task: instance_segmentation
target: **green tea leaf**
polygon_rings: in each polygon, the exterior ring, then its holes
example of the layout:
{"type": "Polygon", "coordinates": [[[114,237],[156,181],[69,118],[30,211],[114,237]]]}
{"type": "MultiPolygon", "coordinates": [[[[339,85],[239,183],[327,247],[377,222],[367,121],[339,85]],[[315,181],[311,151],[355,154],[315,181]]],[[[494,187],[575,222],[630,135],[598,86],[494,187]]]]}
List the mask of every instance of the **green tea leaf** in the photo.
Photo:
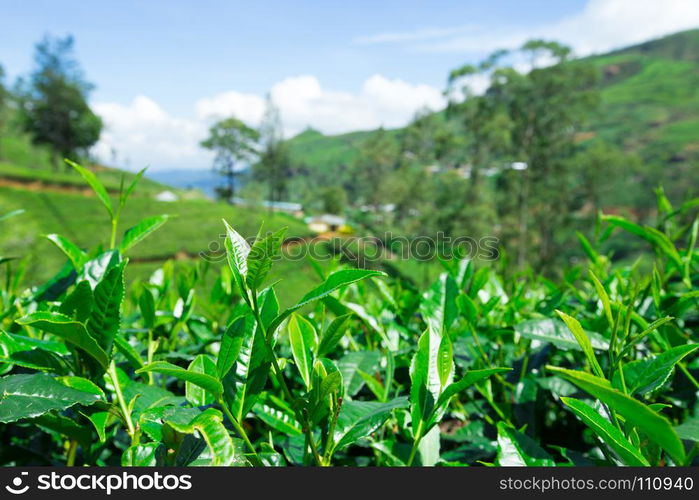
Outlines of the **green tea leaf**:
{"type": "Polygon", "coordinates": [[[125,467],[152,467],[161,465],[165,455],[165,447],[160,443],[151,442],[151,443],[132,445],[123,452],[121,459],[121,465],[125,467]]]}
{"type": "Polygon", "coordinates": [[[228,243],[228,260],[231,265],[231,270],[236,271],[242,276],[246,276],[247,272],[247,259],[251,249],[250,246],[245,239],[224,220],[223,221],[226,228],[228,243]]]}
{"type": "Polygon", "coordinates": [[[257,290],[262,284],[272,266],[273,260],[278,256],[286,231],[286,227],[282,229],[270,234],[263,238],[256,240],[252,246],[246,260],[247,266],[246,285],[253,290],[257,290]]]}
{"type": "Polygon", "coordinates": [[[544,466],[548,467],[555,466],[555,462],[552,457],[530,438],[524,434],[508,426],[503,422],[498,422],[497,426],[498,434],[497,442],[498,446],[497,457],[497,464],[500,466],[517,466],[540,467],[544,466]]]}
{"type": "Polygon", "coordinates": [[[80,425],[76,420],[48,412],[43,414],[38,417],[31,419],[31,423],[35,424],[41,428],[49,430],[58,433],[64,437],[75,441],[85,448],[90,448],[91,444],[92,434],[89,424],[80,425]]]}
{"type": "MultiPolygon", "coordinates": [[[[443,386],[439,370],[439,350],[443,336],[429,327],[421,336],[418,342],[418,349],[413,358],[410,367],[411,386],[410,391],[410,398],[413,432],[417,435],[418,429],[427,430],[422,427],[429,419],[435,407],[443,386]]],[[[451,372],[447,377],[446,382],[450,383],[453,376],[453,365],[451,372]]]]}
{"type": "MultiPolygon", "coordinates": [[[[514,326],[514,330],[520,335],[526,338],[537,340],[544,342],[549,342],[561,349],[567,350],[571,349],[582,350],[582,348],[565,324],[557,319],[545,319],[529,320],[520,323],[514,326]]],[[[609,346],[609,341],[596,332],[586,332],[594,349],[601,350],[608,350],[609,346]]]]}
{"type": "Polygon", "coordinates": [[[141,356],[135,348],[125,340],[122,336],[117,335],[115,338],[114,344],[118,352],[122,354],[126,359],[129,364],[136,370],[142,368],[145,364],[141,356]]]}
{"type": "Polygon", "coordinates": [[[167,420],[166,424],[175,430],[182,433],[188,433],[199,432],[204,439],[212,456],[211,466],[242,466],[247,464],[242,449],[237,446],[224,426],[222,413],[212,408],[209,408],[192,419],[189,423],[184,424],[167,420]]]}
{"type": "Polygon", "coordinates": [[[602,284],[592,271],[588,271],[592,280],[598,295],[603,305],[603,307],[607,321],[610,327],[612,327],[614,323],[609,297],[603,285],[602,284]]]}
{"type": "Polygon", "coordinates": [[[684,449],[679,438],[668,420],[640,402],[612,388],[607,380],[582,372],[549,366],[547,368],[558,373],[563,377],[587,392],[607,405],[625,418],[627,422],[634,426],[647,435],[648,439],[656,443],[668,453],[677,464],[684,464],[684,449]]]}
{"type": "Polygon", "coordinates": [[[92,290],[88,281],[80,281],[76,286],[70,295],[68,295],[59,308],[59,312],[67,316],[71,316],[80,322],[85,323],[89,318],[94,302],[92,290]]]}
{"type": "Polygon", "coordinates": [[[665,234],[649,226],[640,226],[620,216],[612,215],[603,215],[602,220],[619,227],[646,240],[663,253],[674,263],[679,271],[682,272],[683,267],[681,258],[675,246],[665,234]]]}
{"type": "Polygon", "coordinates": [[[234,319],[223,334],[217,360],[217,367],[218,377],[222,378],[226,376],[233,365],[237,360],[240,354],[245,339],[252,336],[255,325],[254,317],[249,314],[234,319]]]}
{"type": "Polygon", "coordinates": [[[289,338],[293,358],[307,389],[310,389],[311,383],[311,371],[313,363],[313,352],[316,348],[317,344],[317,338],[315,329],[311,323],[300,315],[293,314],[288,322],[289,338]]]}
{"type": "Polygon", "coordinates": [[[296,421],[294,415],[259,402],[253,408],[255,415],[268,425],[277,431],[285,435],[301,435],[304,433],[296,421]]]}
{"type": "Polygon", "coordinates": [[[201,387],[212,394],[218,400],[223,394],[223,387],[217,379],[207,374],[190,371],[164,361],[156,361],[136,371],[136,373],[155,372],[174,377],[201,387]]]}
{"type": "Polygon", "coordinates": [[[86,327],[91,336],[96,339],[104,350],[111,355],[114,339],[119,331],[121,320],[120,311],[125,289],[124,274],[125,261],[108,270],[103,279],[96,285],[93,295],[94,304],[86,327]]]}
{"type": "MultiPolygon", "coordinates": [[[[656,356],[649,358],[632,362],[624,365],[623,370],[625,383],[629,394],[638,394],[643,395],[651,392],[659,388],[670,376],[675,365],[685,357],[699,348],[699,344],[689,344],[672,348],[656,356]]],[[[615,378],[615,386],[621,386],[618,373],[615,378]]]]}
{"type": "Polygon", "coordinates": [[[84,351],[97,361],[103,369],[107,369],[109,362],[109,356],[88,332],[84,324],[74,320],[62,314],[53,312],[36,312],[15,321],[22,325],[27,325],[48,332],[61,338],[84,351]]]}
{"type": "Polygon", "coordinates": [[[449,384],[453,376],[454,365],[453,360],[453,349],[451,340],[448,335],[444,335],[440,342],[437,354],[437,370],[440,381],[440,393],[448,383],[449,384]]]}
{"type": "Polygon", "coordinates": [[[406,397],[400,397],[385,403],[358,401],[346,401],[343,405],[338,417],[336,429],[334,435],[335,449],[339,450],[344,447],[355,442],[360,438],[368,436],[383,424],[389,417],[392,410],[400,408],[405,408],[409,405],[406,397]]]}
{"type": "Polygon", "coordinates": [[[474,370],[468,371],[467,374],[458,381],[450,384],[444,389],[437,400],[436,407],[439,408],[446,406],[451,398],[455,395],[463,391],[469,387],[495,374],[510,371],[512,368],[489,368],[491,369],[474,370]]]}
{"type": "Polygon", "coordinates": [[[370,375],[377,370],[380,357],[379,351],[357,351],[350,352],[338,360],[337,364],[338,368],[342,374],[345,392],[350,396],[356,395],[364,385],[364,381],[360,373],[362,371],[370,375]]]}
{"type": "Polygon", "coordinates": [[[0,372],[4,367],[1,363],[6,363],[36,370],[62,374],[69,372],[69,366],[61,354],[67,354],[67,349],[60,343],[41,340],[9,334],[0,329],[0,372]]]}
{"type": "Polygon", "coordinates": [[[124,206],[128,198],[132,193],[135,188],[145,173],[148,167],[145,167],[138,172],[137,172],[132,181],[127,188],[127,189],[122,192],[120,198],[119,203],[120,201],[120,206],[124,206]]]}
{"type": "Polygon", "coordinates": [[[93,172],[68,159],[63,160],[80,173],[83,178],[91,187],[108,212],[111,218],[113,218],[113,211],[111,201],[107,192],[107,191],[103,185],[97,178],[93,172]]]}
{"type": "Polygon", "coordinates": [[[457,285],[453,278],[444,272],[438,280],[424,295],[420,305],[420,310],[426,323],[434,330],[438,332],[447,332],[457,317],[458,311],[456,300],[458,293],[457,285]]]}
{"type": "Polygon", "coordinates": [[[604,377],[602,369],[597,360],[590,340],[580,324],[576,319],[558,310],[556,312],[561,319],[565,322],[583,351],[595,374],[600,377],[604,377]]]}
{"type": "MultiPolygon", "coordinates": [[[[211,404],[214,402],[213,394],[208,392],[206,389],[188,380],[185,384],[185,392],[187,401],[193,406],[203,406],[211,404]]],[[[213,378],[217,378],[217,370],[216,365],[208,355],[199,354],[190,364],[187,370],[190,372],[200,373],[211,376],[213,378]]]]}
{"type": "Polygon", "coordinates": [[[79,270],[81,269],[87,257],[85,253],[76,245],[66,238],[58,234],[49,234],[44,236],[57,247],[66,255],[73,265],[74,269],[79,270]]]}
{"type": "Polygon", "coordinates": [[[626,466],[648,466],[650,465],[643,455],[640,450],[633,446],[620,430],[618,429],[591,407],[582,401],[572,398],[562,397],[561,400],[601,439],[614,450],[626,466]]]}
{"type": "MultiPolygon", "coordinates": [[[[243,338],[239,354],[233,366],[223,379],[225,399],[235,417],[240,421],[252,409],[257,399],[264,389],[270,369],[271,361],[268,356],[264,336],[264,330],[259,327],[251,315],[247,315],[243,338]]],[[[260,293],[261,309],[261,318],[265,325],[278,314],[278,302],[274,291],[270,288],[260,293]]]]}
{"type": "Polygon", "coordinates": [[[341,340],[345,333],[349,324],[349,321],[352,316],[351,313],[336,317],[330,324],[321,337],[318,348],[318,357],[322,357],[331,352],[341,340]]]}
{"type": "Polygon", "coordinates": [[[145,218],[137,224],[126,231],[119,246],[120,251],[124,253],[161,227],[161,226],[165,224],[170,217],[167,215],[159,215],[145,218]]]}
{"type": "Polygon", "coordinates": [[[699,442],[699,417],[695,416],[687,419],[680,425],[674,428],[680,438],[696,442],[699,442]]]}
{"type": "Polygon", "coordinates": [[[156,310],[155,301],[152,293],[149,289],[144,287],[143,291],[139,299],[139,306],[144,326],[149,329],[151,329],[155,326],[156,316],[156,310]]]}
{"type": "Polygon", "coordinates": [[[227,235],[224,244],[226,251],[228,263],[240,292],[247,301],[245,280],[247,273],[247,259],[250,252],[250,246],[244,238],[238,233],[223,219],[227,235]]]}
{"type": "Polygon", "coordinates": [[[0,378],[0,423],[14,422],[21,419],[37,417],[50,411],[67,409],[77,404],[90,405],[100,400],[100,396],[90,392],[80,391],[62,384],[46,374],[31,374],[11,375],[0,378]]]}
{"type": "Polygon", "coordinates": [[[268,327],[268,332],[274,332],[279,326],[290,314],[315,301],[323,298],[338,289],[360,280],[373,276],[385,276],[385,273],[378,271],[354,269],[336,271],[327,277],[326,281],[303,296],[299,302],[286,310],[274,319],[268,327]]]}

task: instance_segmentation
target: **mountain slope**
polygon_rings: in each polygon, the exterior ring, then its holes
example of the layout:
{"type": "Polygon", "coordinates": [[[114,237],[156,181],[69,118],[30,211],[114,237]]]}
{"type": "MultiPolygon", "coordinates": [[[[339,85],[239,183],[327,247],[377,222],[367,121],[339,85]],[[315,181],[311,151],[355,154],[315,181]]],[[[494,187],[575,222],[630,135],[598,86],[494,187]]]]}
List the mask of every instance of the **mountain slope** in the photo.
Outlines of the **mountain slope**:
{"type": "MultiPolygon", "coordinates": [[[[591,56],[585,59],[598,67],[602,75],[600,86],[602,103],[599,111],[593,118],[589,127],[592,136],[617,144],[627,151],[637,153],[648,167],[657,171],[654,180],[674,185],[686,182],[688,176],[697,176],[699,157],[699,29],[679,33],[601,55],[591,56]]],[[[362,144],[374,132],[366,131],[330,136],[325,136],[314,130],[308,130],[290,140],[292,160],[300,172],[314,175],[314,180],[321,184],[336,178],[338,170],[352,162],[362,144]]],[[[391,130],[393,137],[398,137],[402,129],[391,130]]]]}
{"type": "MultiPolygon", "coordinates": [[[[107,244],[109,236],[109,222],[106,212],[80,175],[71,169],[61,168],[54,172],[47,150],[31,144],[30,140],[9,124],[0,135],[0,216],[16,210],[24,210],[22,214],[0,222],[0,260],[6,257],[25,258],[25,283],[30,284],[41,283],[57,272],[65,262],[65,256],[41,235],[59,233],[85,249],[107,244]]],[[[167,214],[173,216],[157,233],[134,248],[128,255],[132,260],[126,280],[144,279],[167,259],[201,261],[200,254],[222,249],[222,217],[230,222],[244,237],[254,236],[264,221],[265,230],[275,230],[287,225],[287,236],[303,238],[312,234],[304,222],[286,214],[271,214],[264,209],[233,206],[205,199],[202,195],[175,189],[144,177],[127,204],[119,225],[119,234],[149,215],[167,214]],[[156,195],[166,189],[174,191],[180,198],[175,202],[157,201],[156,195]]],[[[298,298],[296,291],[314,285],[317,281],[314,271],[307,265],[282,261],[275,269],[274,278],[285,278],[285,283],[280,288],[282,302],[287,305],[298,298]]],[[[114,202],[123,176],[127,185],[135,175],[115,168],[93,165],[91,169],[107,188],[114,202]]],[[[217,265],[221,265],[220,255],[215,254],[217,265]]]]}

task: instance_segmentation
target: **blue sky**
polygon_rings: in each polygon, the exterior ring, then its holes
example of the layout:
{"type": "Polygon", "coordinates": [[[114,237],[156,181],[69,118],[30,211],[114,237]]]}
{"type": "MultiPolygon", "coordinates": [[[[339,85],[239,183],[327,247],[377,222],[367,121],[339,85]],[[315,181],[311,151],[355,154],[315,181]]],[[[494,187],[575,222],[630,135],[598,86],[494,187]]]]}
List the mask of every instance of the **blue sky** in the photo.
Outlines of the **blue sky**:
{"type": "Polygon", "coordinates": [[[155,168],[207,168],[210,157],[196,146],[213,119],[233,113],[254,125],[262,115],[265,94],[270,91],[281,111],[288,136],[310,125],[327,133],[405,124],[418,108],[443,106],[442,91],[449,70],[464,63],[476,61],[496,48],[517,46],[530,37],[555,38],[571,44],[578,53],[598,52],[699,25],[699,2],[687,0],[657,0],[399,1],[170,1],[98,1],[0,0],[0,61],[12,79],[31,70],[33,44],[46,33],[75,35],[77,56],[89,80],[97,86],[90,100],[108,126],[96,153],[104,155],[113,147],[135,168],[146,163],[155,168]]]}
{"type": "Polygon", "coordinates": [[[404,44],[363,44],[361,38],[383,33],[458,25],[500,25],[543,24],[580,9],[584,2],[555,0],[486,2],[478,1],[429,2],[391,1],[275,1],[271,2],[201,1],[132,1],[92,2],[68,0],[44,1],[7,1],[2,4],[2,43],[0,47],[0,60],[13,76],[30,70],[33,44],[45,33],[75,35],[78,56],[89,77],[98,85],[93,98],[100,101],[127,101],[139,94],[157,96],[159,103],[176,113],[188,112],[190,103],[200,97],[234,89],[243,92],[264,93],[275,83],[288,76],[311,74],[332,89],[355,91],[368,76],[379,73],[411,82],[442,86],[450,69],[479,54],[415,52],[404,44]]]}

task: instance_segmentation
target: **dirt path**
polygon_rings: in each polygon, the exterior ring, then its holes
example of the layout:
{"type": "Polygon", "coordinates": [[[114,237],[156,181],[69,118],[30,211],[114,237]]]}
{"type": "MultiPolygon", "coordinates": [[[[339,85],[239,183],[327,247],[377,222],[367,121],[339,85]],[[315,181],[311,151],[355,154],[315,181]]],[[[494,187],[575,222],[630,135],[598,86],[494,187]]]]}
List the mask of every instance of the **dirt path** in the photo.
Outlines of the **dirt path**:
{"type": "Polygon", "coordinates": [[[33,191],[45,191],[69,194],[76,194],[88,197],[94,196],[93,191],[87,186],[68,184],[70,183],[56,183],[33,179],[29,180],[24,178],[3,176],[5,177],[0,177],[0,187],[18,188],[33,191]]]}

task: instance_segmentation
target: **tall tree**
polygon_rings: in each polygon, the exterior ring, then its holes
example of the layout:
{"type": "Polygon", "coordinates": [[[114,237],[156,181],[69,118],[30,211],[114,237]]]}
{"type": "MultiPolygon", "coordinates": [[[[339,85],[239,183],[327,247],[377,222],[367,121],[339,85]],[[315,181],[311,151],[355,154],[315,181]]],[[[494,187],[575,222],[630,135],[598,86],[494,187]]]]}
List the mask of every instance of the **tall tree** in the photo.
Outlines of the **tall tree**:
{"type": "Polygon", "coordinates": [[[224,177],[225,181],[224,185],[216,188],[218,197],[232,204],[236,186],[236,176],[258,156],[257,144],[260,134],[255,130],[233,116],[213,124],[209,130],[209,137],[200,143],[202,147],[210,150],[215,153],[213,165],[214,170],[224,177]]]}
{"type": "Polygon", "coordinates": [[[268,196],[270,201],[280,201],[288,197],[288,184],[292,174],[291,164],[288,145],[283,138],[283,130],[280,113],[269,95],[268,95],[266,110],[259,130],[261,151],[259,160],[253,167],[253,173],[256,179],[268,185],[268,196]]]}
{"type": "Polygon", "coordinates": [[[633,205],[635,190],[624,189],[624,185],[633,176],[639,173],[641,166],[640,160],[635,154],[627,153],[617,147],[601,141],[596,141],[580,151],[571,159],[572,167],[585,201],[589,204],[595,214],[606,204],[623,205],[633,205]]]}
{"type": "Polygon", "coordinates": [[[389,173],[393,171],[397,164],[399,148],[397,142],[381,127],[370,136],[362,145],[358,155],[351,167],[353,181],[350,194],[353,199],[360,200],[375,208],[386,202],[382,195],[383,185],[386,181],[389,173]]]}
{"type": "Polygon", "coordinates": [[[555,229],[563,228],[569,218],[574,200],[569,191],[572,180],[569,158],[573,155],[576,147],[576,138],[598,101],[598,92],[595,87],[597,72],[592,65],[583,61],[570,61],[570,49],[554,42],[535,40],[527,43],[503,63],[504,52],[500,51],[483,63],[478,69],[490,76],[490,86],[486,92],[487,106],[484,116],[493,120],[497,117],[508,132],[507,145],[496,135],[488,142],[507,146],[501,158],[508,159],[516,169],[504,172],[502,217],[516,219],[516,230],[511,240],[515,240],[520,267],[529,262],[542,265],[550,262],[556,253],[555,229]],[[532,66],[526,74],[516,70],[512,64],[527,59],[532,66]],[[536,67],[543,60],[546,66],[536,67]]]}
{"type": "Polygon", "coordinates": [[[58,168],[60,157],[72,157],[85,153],[99,138],[102,128],[102,121],[90,108],[87,102],[88,95],[94,86],[86,81],[73,53],[74,39],[70,36],[60,39],[46,37],[36,45],[34,58],[35,69],[26,85],[21,83],[19,99],[21,124],[24,130],[30,134],[34,143],[46,145],[51,149],[54,168],[58,168]]]}
{"type": "Polygon", "coordinates": [[[452,148],[456,155],[455,159],[468,179],[468,187],[465,192],[464,206],[469,218],[469,229],[473,237],[491,236],[497,217],[494,196],[486,181],[486,173],[490,172],[495,165],[502,164],[503,159],[507,157],[511,143],[510,122],[509,117],[487,93],[479,94],[472,88],[470,78],[484,72],[488,72],[505,53],[499,50],[481,63],[479,67],[468,65],[450,73],[447,93],[451,98],[446,111],[447,117],[458,124],[461,132],[458,145],[452,148]],[[457,88],[456,84],[463,85],[457,88]]]}
{"type": "Polygon", "coordinates": [[[0,159],[2,159],[3,155],[2,143],[1,140],[3,136],[4,128],[6,120],[7,109],[10,95],[4,84],[4,79],[5,75],[4,68],[0,64],[0,159]]]}

